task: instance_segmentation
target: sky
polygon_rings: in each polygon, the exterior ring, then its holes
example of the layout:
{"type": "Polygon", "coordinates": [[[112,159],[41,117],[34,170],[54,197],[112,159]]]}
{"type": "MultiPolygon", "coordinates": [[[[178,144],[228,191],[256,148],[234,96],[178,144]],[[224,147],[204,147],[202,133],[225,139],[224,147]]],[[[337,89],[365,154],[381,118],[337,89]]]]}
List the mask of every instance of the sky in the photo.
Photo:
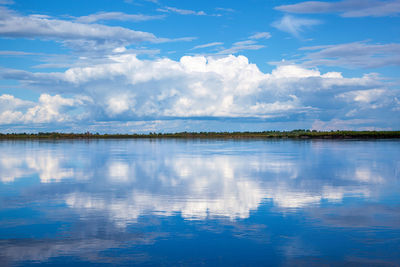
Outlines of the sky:
{"type": "Polygon", "coordinates": [[[400,0],[351,0],[329,1],[257,0],[240,1],[216,0],[188,1],[166,0],[89,0],[85,1],[17,0],[0,0],[0,132],[40,132],[47,131],[72,132],[131,133],[197,131],[253,131],[307,129],[320,130],[400,130],[400,0]]]}

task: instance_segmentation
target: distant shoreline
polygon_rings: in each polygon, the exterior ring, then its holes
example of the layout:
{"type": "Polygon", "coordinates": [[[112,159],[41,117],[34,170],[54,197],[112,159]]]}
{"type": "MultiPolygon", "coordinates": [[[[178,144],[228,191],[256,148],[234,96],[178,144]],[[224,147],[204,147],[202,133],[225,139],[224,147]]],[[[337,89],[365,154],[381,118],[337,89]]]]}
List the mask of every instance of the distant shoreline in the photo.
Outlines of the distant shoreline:
{"type": "Polygon", "coordinates": [[[0,140],[31,140],[54,139],[138,139],[142,138],[159,139],[400,139],[400,131],[321,131],[299,130],[294,130],[292,131],[275,131],[253,132],[188,132],[166,133],[131,134],[102,134],[86,132],[87,133],[62,133],[54,132],[24,133],[12,133],[4,134],[0,133],[0,140]]]}

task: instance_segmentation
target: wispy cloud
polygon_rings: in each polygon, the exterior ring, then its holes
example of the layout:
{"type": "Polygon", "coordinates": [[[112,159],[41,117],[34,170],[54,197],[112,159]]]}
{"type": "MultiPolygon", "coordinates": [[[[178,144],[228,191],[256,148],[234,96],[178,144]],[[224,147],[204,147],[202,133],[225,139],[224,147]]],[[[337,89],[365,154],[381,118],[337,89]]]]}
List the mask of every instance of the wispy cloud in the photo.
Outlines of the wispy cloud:
{"type": "Polygon", "coordinates": [[[321,24],[321,21],[313,19],[300,18],[289,15],[286,15],[279,20],[272,23],[272,26],[280,30],[288,33],[298,38],[302,37],[301,36],[301,33],[306,29],[316,25],[321,24]]]}
{"type": "Polygon", "coordinates": [[[344,0],[342,1],[333,2],[321,1],[308,1],[290,5],[282,5],[275,8],[275,9],[286,12],[293,13],[303,14],[324,13],[339,13],[343,17],[364,17],[368,16],[377,17],[387,16],[400,14],[400,0],[344,0]]]}
{"type": "Polygon", "coordinates": [[[214,9],[218,11],[228,12],[232,13],[236,11],[235,10],[231,8],[226,8],[218,7],[214,9]]]}
{"type": "Polygon", "coordinates": [[[160,38],[151,33],[147,32],[137,31],[122,27],[116,26],[109,26],[98,24],[90,24],[52,18],[48,16],[40,15],[36,15],[24,16],[5,8],[0,8],[0,37],[23,38],[52,39],[63,42],[66,45],[76,50],[97,51],[115,49],[115,48],[143,42],[157,43],[173,41],[189,41],[194,39],[185,37],[176,39],[160,38]]]}
{"type": "Polygon", "coordinates": [[[236,42],[232,45],[237,46],[242,46],[256,44],[256,41],[252,40],[244,40],[246,41],[242,41],[236,42]]]}
{"type": "Polygon", "coordinates": [[[218,52],[215,54],[222,55],[236,54],[242,51],[249,50],[257,50],[261,49],[265,47],[264,45],[255,44],[251,43],[247,43],[250,41],[244,41],[242,42],[237,42],[232,45],[232,47],[218,51],[218,52]]]}
{"type": "Polygon", "coordinates": [[[111,20],[126,21],[144,21],[160,19],[164,18],[166,16],[160,15],[154,15],[132,14],[128,14],[121,12],[100,12],[98,13],[85,16],[82,16],[76,19],[77,22],[88,23],[93,23],[99,21],[111,20]]]}
{"type": "Polygon", "coordinates": [[[166,7],[162,8],[158,8],[157,11],[168,13],[176,13],[182,15],[190,15],[203,16],[208,15],[203,11],[197,11],[185,9],[180,9],[173,7],[166,7]]]}
{"type": "MultiPolygon", "coordinates": [[[[149,2],[157,4],[159,3],[158,0],[143,0],[141,1],[149,2]]],[[[136,2],[135,0],[124,0],[124,2],[130,4],[136,2]]]]}
{"type": "Polygon", "coordinates": [[[13,0],[0,0],[0,5],[11,5],[15,3],[13,0]]]}
{"type": "Polygon", "coordinates": [[[198,45],[192,48],[192,50],[198,49],[211,47],[223,45],[223,43],[221,42],[211,42],[213,43],[201,44],[203,45],[198,45]]]}
{"type": "Polygon", "coordinates": [[[35,55],[40,55],[40,53],[36,53],[20,51],[14,51],[0,50],[0,56],[18,56],[35,55]]]}
{"type": "Polygon", "coordinates": [[[265,46],[258,43],[259,40],[264,39],[269,39],[272,35],[268,32],[259,32],[248,37],[247,40],[240,41],[234,42],[230,48],[226,48],[221,50],[216,53],[219,55],[221,55],[236,54],[242,51],[249,50],[258,50],[266,47],[265,46]]]}
{"type": "Polygon", "coordinates": [[[0,36],[10,37],[45,38],[76,39],[81,39],[104,40],[110,39],[131,42],[139,42],[143,41],[156,42],[159,40],[153,34],[144,32],[136,31],[121,27],[112,27],[98,24],[90,25],[65,20],[53,19],[46,17],[35,15],[27,16],[23,16],[11,11],[2,8],[0,11],[1,16],[0,19],[0,36]]]}
{"type": "Polygon", "coordinates": [[[305,60],[305,64],[310,65],[338,66],[352,68],[374,68],[388,66],[400,66],[400,43],[380,44],[373,44],[365,42],[352,42],[354,43],[349,43],[334,45],[316,46],[299,48],[304,51],[309,52],[303,59],[305,60]]]}
{"type": "Polygon", "coordinates": [[[249,37],[249,39],[267,39],[271,38],[271,34],[268,32],[261,32],[257,33],[249,37]]]}

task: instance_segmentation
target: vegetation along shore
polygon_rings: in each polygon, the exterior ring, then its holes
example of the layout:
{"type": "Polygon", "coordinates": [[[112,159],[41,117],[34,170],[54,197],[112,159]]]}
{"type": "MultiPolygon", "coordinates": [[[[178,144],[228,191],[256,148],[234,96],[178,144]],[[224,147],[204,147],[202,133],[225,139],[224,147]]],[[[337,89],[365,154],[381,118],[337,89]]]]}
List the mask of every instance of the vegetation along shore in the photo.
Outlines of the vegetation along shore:
{"type": "Polygon", "coordinates": [[[247,139],[251,138],[260,139],[272,139],[270,138],[282,139],[286,138],[293,139],[387,139],[400,138],[400,131],[319,131],[298,129],[300,130],[284,131],[243,132],[188,132],[166,133],[129,134],[104,134],[85,132],[87,133],[70,133],[50,132],[28,133],[0,133],[0,139],[19,139],[23,140],[28,139],[95,139],[136,138],[155,138],[159,139],[166,138],[195,139],[247,139]]]}

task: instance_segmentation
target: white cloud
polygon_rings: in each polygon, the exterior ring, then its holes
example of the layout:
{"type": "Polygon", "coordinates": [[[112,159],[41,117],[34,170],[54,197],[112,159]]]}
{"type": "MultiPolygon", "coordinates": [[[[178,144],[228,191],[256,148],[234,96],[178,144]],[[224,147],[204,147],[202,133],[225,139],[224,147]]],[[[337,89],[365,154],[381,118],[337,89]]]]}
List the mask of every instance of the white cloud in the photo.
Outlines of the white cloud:
{"type": "Polygon", "coordinates": [[[120,40],[123,42],[138,42],[142,41],[157,42],[159,41],[153,34],[144,32],[136,31],[120,27],[115,27],[100,25],[101,24],[90,25],[63,20],[53,19],[46,17],[34,15],[27,16],[23,16],[3,8],[0,11],[1,15],[0,34],[7,37],[48,38],[73,39],[105,40],[112,39],[120,40]]]}
{"type": "Polygon", "coordinates": [[[11,5],[15,3],[13,0],[0,0],[0,5],[11,5]]]}
{"type": "Polygon", "coordinates": [[[277,78],[301,78],[316,77],[320,77],[321,75],[319,71],[314,69],[306,69],[296,65],[282,65],[272,71],[272,75],[277,78]]]}
{"type": "Polygon", "coordinates": [[[2,50],[4,51],[0,51],[0,56],[18,56],[35,55],[41,55],[38,53],[27,52],[21,51],[6,51],[2,50]]]}
{"type": "Polygon", "coordinates": [[[14,97],[14,96],[6,94],[4,94],[0,96],[0,111],[3,111],[9,109],[23,107],[28,107],[33,105],[33,102],[29,101],[25,101],[14,97]]]}
{"type": "Polygon", "coordinates": [[[241,46],[252,45],[256,43],[256,41],[252,40],[246,40],[244,41],[235,42],[233,45],[234,46],[241,46]]]}
{"type": "Polygon", "coordinates": [[[263,48],[266,46],[257,44],[253,41],[251,40],[247,40],[245,41],[237,42],[232,45],[232,47],[224,49],[221,50],[216,53],[218,55],[225,55],[236,54],[242,51],[249,50],[258,50],[263,48]]]}
{"type": "Polygon", "coordinates": [[[319,1],[308,1],[290,5],[284,5],[276,7],[275,9],[282,11],[293,13],[307,14],[318,13],[339,13],[343,17],[365,17],[370,16],[374,17],[391,16],[396,15],[400,13],[400,0],[365,0],[361,1],[357,0],[344,0],[342,1],[333,2],[319,1]]]}
{"type": "Polygon", "coordinates": [[[192,50],[204,48],[219,46],[223,44],[222,42],[211,42],[213,43],[201,44],[203,45],[198,45],[192,48],[192,50]]]}
{"type": "Polygon", "coordinates": [[[18,122],[20,122],[23,115],[20,110],[23,110],[31,107],[34,106],[34,103],[30,101],[25,101],[14,97],[14,96],[6,94],[4,94],[0,96],[0,124],[8,124],[18,122]]]}
{"type": "Polygon", "coordinates": [[[131,109],[132,109],[133,112],[135,110],[133,108],[135,103],[134,98],[133,96],[123,95],[117,95],[119,96],[114,96],[108,99],[108,101],[106,109],[109,113],[111,116],[120,114],[127,111],[131,109]]]}
{"type": "Polygon", "coordinates": [[[203,11],[196,11],[184,9],[180,9],[173,7],[163,7],[165,8],[161,8],[157,9],[157,11],[169,13],[176,13],[182,15],[190,15],[203,16],[208,15],[203,11]]]}
{"type": "Polygon", "coordinates": [[[261,32],[257,33],[249,37],[249,39],[267,39],[271,38],[271,34],[268,32],[261,32]]]}
{"type": "Polygon", "coordinates": [[[75,20],[78,22],[85,23],[93,23],[99,21],[109,20],[130,21],[144,21],[160,19],[164,18],[166,16],[160,15],[154,15],[132,14],[128,14],[121,12],[100,12],[98,13],[79,17],[75,20]]]}
{"type": "Polygon", "coordinates": [[[286,15],[279,20],[272,23],[272,26],[280,30],[288,33],[298,38],[299,38],[301,33],[306,29],[316,25],[321,24],[321,21],[313,19],[300,18],[289,15],[286,15]]]}
{"type": "MultiPolygon", "coordinates": [[[[116,26],[109,26],[98,24],[89,24],[52,18],[47,16],[37,15],[24,16],[4,8],[0,8],[0,36],[15,38],[28,38],[51,39],[60,41],[74,49],[83,51],[110,50],[123,46],[145,42],[156,43],[172,41],[189,41],[194,38],[180,38],[176,39],[158,38],[154,34],[146,32],[132,30],[127,28],[116,26]]],[[[97,16],[106,16],[115,17],[115,13],[99,13],[97,16]]],[[[91,20],[96,19],[95,14],[94,17],[85,18],[91,20]]],[[[125,15],[121,17],[127,18],[125,15]]]]}
{"type": "Polygon", "coordinates": [[[234,42],[230,48],[225,48],[221,47],[220,50],[215,53],[217,55],[225,55],[236,54],[242,51],[249,50],[258,50],[266,47],[265,46],[257,43],[262,39],[268,39],[271,37],[270,33],[266,32],[261,32],[252,35],[247,38],[247,40],[240,41],[236,42],[234,42]]]}
{"type": "Polygon", "coordinates": [[[335,118],[330,120],[325,121],[319,120],[315,120],[311,128],[311,129],[316,130],[322,131],[349,130],[364,130],[368,131],[377,130],[397,130],[396,128],[392,128],[393,125],[398,125],[398,122],[388,124],[392,127],[387,127],[383,128],[378,126],[373,125],[379,125],[379,121],[372,119],[339,119],[335,118]]]}
{"type": "Polygon", "coordinates": [[[68,99],[64,98],[59,95],[52,96],[47,94],[42,94],[39,99],[38,105],[28,109],[23,119],[27,122],[42,123],[47,123],[55,121],[56,122],[61,122],[69,119],[69,116],[61,111],[67,107],[71,107],[75,105],[76,100],[72,99],[68,99]]]}
{"type": "Polygon", "coordinates": [[[37,103],[29,101],[25,101],[14,97],[10,95],[0,95],[0,124],[13,124],[17,123],[28,124],[64,122],[72,119],[67,111],[70,109],[83,104],[83,101],[88,101],[85,97],[81,99],[77,98],[73,99],[69,98],[64,98],[59,95],[52,96],[47,94],[41,94],[37,103]]]}
{"type": "MultiPolygon", "coordinates": [[[[157,4],[158,2],[158,0],[142,0],[144,1],[153,3],[157,4]]],[[[130,0],[124,0],[125,3],[129,3],[130,4],[138,1],[130,0]]]]}
{"type": "Polygon", "coordinates": [[[359,102],[371,105],[371,104],[376,101],[381,97],[387,95],[387,91],[383,89],[373,89],[369,90],[354,91],[343,93],[337,96],[338,97],[344,98],[352,101],[359,102]]]}
{"type": "Polygon", "coordinates": [[[218,11],[228,12],[232,13],[236,11],[235,10],[231,8],[226,8],[218,7],[214,9],[218,11]]]}
{"type": "Polygon", "coordinates": [[[309,52],[303,59],[307,65],[340,66],[354,68],[374,68],[388,66],[400,66],[400,43],[378,44],[372,44],[365,42],[354,42],[352,43],[347,43],[335,45],[316,46],[299,48],[303,51],[309,52]]]}
{"type": "MultiPolygon", "coordinates": [[[[347,78],[338,72],[321,73],[318,69],[293,64],[277,66],[271,73],[263,73],[256,65],[249,63],[245,56],[222,56],[218,57],[186,56],[177,61],[165,58],[152,60],[141,60],[133,55],[124,54],[110,56],[108,61],[100,61],[91,65],[70,68],[64,72],[48,73],[35,73],[7,70],[0,74],[1,78],[19,80],[23,86],[44,92],[38,103],[27,103],[28,107],[9,107],[2,110],[2,124],[37,122],[53,122],[72,121],[79,122],[79,118],[89,120],[93,123],[112,120],[124,121],[157,120],[184,118],[188,119],[203,118],[223,118],[242,119],[246,118],[271,119],[278,121],[296,120],[297,116],[308,116],[310,123],[322,116],[325,121],[335,118],[348,119],[357,115],[359,119],[375,118],[374,124],[379,117],[386,118],[390,113],[392,118],[388,123],[395,123],[398,92],[389,90],[379,76],[370,74],[354,78],[347,78]],[[71,98],[64,98],[59,95],[49,96],[66,92],[75,96],[71,98]],[[355,114],[353,108],[359,109],[355,114]]],[[[12,96],[3,96],[4,100],[12,96]]]]}

